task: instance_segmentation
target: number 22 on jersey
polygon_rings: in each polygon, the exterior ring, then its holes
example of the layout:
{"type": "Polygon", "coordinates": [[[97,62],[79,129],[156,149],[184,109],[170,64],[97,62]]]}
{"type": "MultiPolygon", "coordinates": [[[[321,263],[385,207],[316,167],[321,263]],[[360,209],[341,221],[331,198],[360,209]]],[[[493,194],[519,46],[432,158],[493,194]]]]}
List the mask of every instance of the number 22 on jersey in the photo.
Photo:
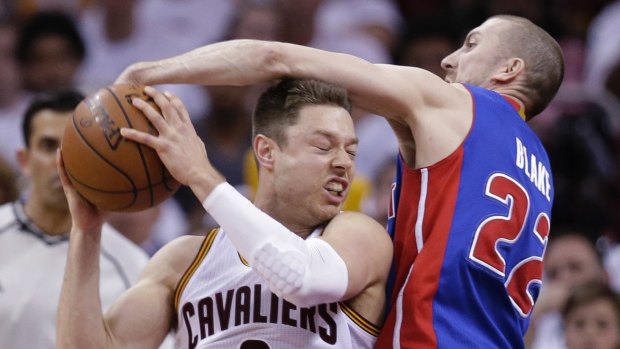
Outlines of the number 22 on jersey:
{"type": "Polygon", "coordinates": [[[529,289],[531,285],[535,283],[542,284],[543,265],[542,260],[543,254],[550,228],[549,216],[543,212],[535,214],[536,219],[532,228],[528,229],[526,223],[531,208],[529,194],[518,182],[506,175],[497,173],[491,176],[487,182],[486,195],[505,204],[508,208],[507,216],[495,215],[484,220],[477,228],[469,254],[469,258],[474,262],[490,270],[504,279],[504,285],[513,305],[522,317],[528,317],[534,305],[534,298],[529,289]],[[506,268],[505,251],[498,248],[500,243],[513,246],[523,234],[528,234],[528,238],[536,239],[543,247],[540,254],[527,256],[516,263],[507,277],[506,268]]]}

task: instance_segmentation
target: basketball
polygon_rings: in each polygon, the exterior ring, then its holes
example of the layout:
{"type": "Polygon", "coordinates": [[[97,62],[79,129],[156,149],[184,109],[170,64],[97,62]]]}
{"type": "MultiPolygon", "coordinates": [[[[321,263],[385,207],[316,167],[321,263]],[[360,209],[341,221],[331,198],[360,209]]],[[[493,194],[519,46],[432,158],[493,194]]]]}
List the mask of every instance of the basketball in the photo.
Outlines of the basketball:
{"type": "Polygon", "coordinates": [[[157,205],[174,194],[179,187],[179,183],[171,176],[159,158],[155,150],[147,146],[125,139],[119,131],[123,126],[156,135],[157,131],[142,112],[131,104],[131,98],[140,98],[157,107],[150,97],[143,92],[144,86],[126,85],[113,85],[101,89],[85,98],[75,109],[72,117],[67,123],[62,140],[61,151],[66,172],[72,184],[83,197],[102,210],[111,211],[133,212],[143,210],[157,205]]]}

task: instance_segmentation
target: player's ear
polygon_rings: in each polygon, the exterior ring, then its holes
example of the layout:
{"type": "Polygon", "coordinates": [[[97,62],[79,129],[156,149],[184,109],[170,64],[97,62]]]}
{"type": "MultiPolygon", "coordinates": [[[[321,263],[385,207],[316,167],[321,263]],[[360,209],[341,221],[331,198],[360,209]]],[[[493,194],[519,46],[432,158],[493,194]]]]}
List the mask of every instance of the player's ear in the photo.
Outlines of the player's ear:
{"type": "Polygon", "coordinates": [[[505,83],[509,82],[513,80],[523,72],[525,68],[525,62],[520,58],[511,58],[506,61],[506,63],[499,72],[494,75],[493,78],[496,81],[505,83]]]}
{"type": "Polygon", "coordinates": [[[262,134],[258,134],[254,139],[253,146],[256,157],[259,167],[263,167],[269,169],[273,168],[274,158],[274,152],[277,147],[276,142],[272,139],[262,134]]]}
{"type": "Polygon", "coordinates": [[[17,161],[19,165],[22,172],[26,175],[30,176],[30,173],[28,165],[29,156],[29,152],[28,149],[24,148],[20,148],[17,152],[16,157],[17,155],[17,161]]]}

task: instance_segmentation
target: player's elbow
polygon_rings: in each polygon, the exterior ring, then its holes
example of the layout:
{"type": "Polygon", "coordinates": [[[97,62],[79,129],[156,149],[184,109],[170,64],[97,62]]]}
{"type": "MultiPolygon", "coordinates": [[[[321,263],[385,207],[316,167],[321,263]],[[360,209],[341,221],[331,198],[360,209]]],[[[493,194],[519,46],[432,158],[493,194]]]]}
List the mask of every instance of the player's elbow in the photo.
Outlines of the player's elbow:
{"type": "Polygon", "coordinates": [[[291,76],[292,71],[291,66],[286,58],[286,44],[279,42],[267,41],[263,41],[258,44],[262,47],[258,51],[262,53],[259,58],[262,62],[261,67],[266,70],[268,75],[275,79],[291,76]]]}

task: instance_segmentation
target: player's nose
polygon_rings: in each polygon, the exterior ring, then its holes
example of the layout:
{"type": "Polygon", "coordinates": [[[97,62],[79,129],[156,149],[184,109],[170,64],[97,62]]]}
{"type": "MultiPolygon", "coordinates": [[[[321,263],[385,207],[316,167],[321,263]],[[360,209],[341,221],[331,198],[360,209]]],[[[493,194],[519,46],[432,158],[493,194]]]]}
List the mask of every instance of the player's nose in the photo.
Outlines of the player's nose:
{"type": "Polygon", "coordinates": [[[458,51],[456,51],[442,59],[441,63],[441,67],[447,72],[448,72],[455,69],[457,64],[457,57],[458,51]]]}
{"type": "Polygon", "coordinates": [[[352,157],[346,150],[343,149],[336,152],[332,164],[334,167],[342,169],[347,170],[351,169],[354,164],[354,160],[352,157]]]}

